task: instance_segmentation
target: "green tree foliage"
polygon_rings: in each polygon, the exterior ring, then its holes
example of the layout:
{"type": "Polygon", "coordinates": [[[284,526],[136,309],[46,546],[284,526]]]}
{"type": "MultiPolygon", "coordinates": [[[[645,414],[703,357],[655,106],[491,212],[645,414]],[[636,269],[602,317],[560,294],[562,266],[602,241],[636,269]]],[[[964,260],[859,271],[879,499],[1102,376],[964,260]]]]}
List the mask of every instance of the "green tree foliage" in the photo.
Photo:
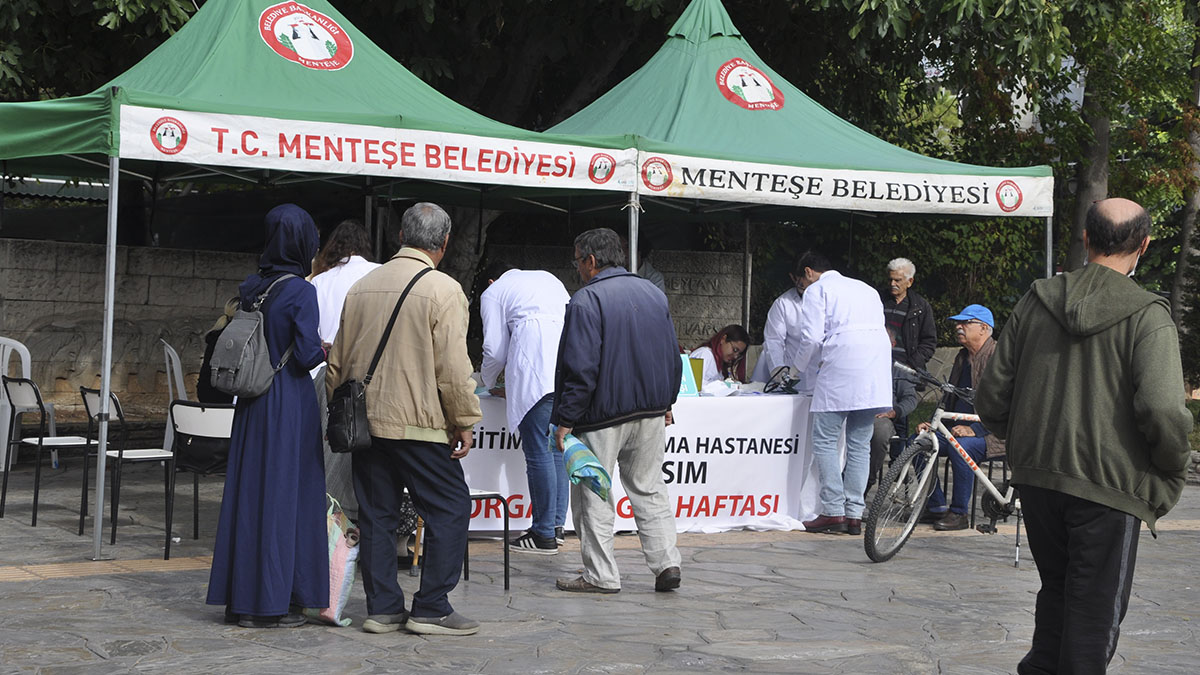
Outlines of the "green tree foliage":
{"type": "MultiPolygon", "coordinates": [[[[1180,286],[1171,275],[1182,250],[1180,208],[1196,190],[1199,162],[1187,139],[1200,124],[1192,90],[1198,13],[1196,0],[1145,0],[1139,3],[1090,0],[724,0],[733,21],[763,60],[825,107],[868,132],[922,154],[971,163],[1013,166],[1048,163],[1056,168],[1056,264],[1064,260],[1078,202],[1088,203],[1087,187],[1102,184],[1080,173],[1085,155],[1098,157],[1104,192],[1137,198],[1155,215],[1157,241],[1139,270],[1139,280],[1160,291],[1180,286]],[[1069,93],[1082,85],[1091,105],[1084,111],[1069,93]]],[[[337,3],[339,10],[391,55],[444,94],[494,119],[541,130],[572,114],[639,67],[658,49],[688,0],[369,0],[337,3]]],[[[1044,267],[1042,222],[1035,219],[960,220],[797,213],[792,223],[755,223],[753,246],[756,263],[753,322],[760,322],[771,299],[787,284],[786,272],[795,255],[809,246],[824,249],[858,277],[882,283],[886,260],[901,254],[914,260],[919,270],[917,289],[932,299],[940,316],[972,301],[987,304],[1001,317],[1044,267]]],[[[137,61],[185,23],[204,0],[4,0],[0,2],[0,101],[46,98],[90,92],[137,61]]],[[[741,227],[714,227],[713,247],[741,248],[741,227]]],[[[483,242],[486,232],[473,231],[495,215],[462,218],[461,242],[483,242]]],[[[475,258],[462,251],[461,266],[468,267],[475,258]]]]}
{"type": "Polygon", "coordinates": [[[646,60],[660,46],[669,25],[683,4],[664,0],[580,0],[569,2],[551,0],[397,0],[390,2],[342,3],[339,7],[348,18],[401,63],[449,97],[492,118],[526,128],[545,129],[583,107],[646,60]]]}
{"type": "Polygon", "coordinates": [[[134,64],[185,23],[196,8],[190,0],[4,0],[0,5],[0,102],[46,99],[90,92],[134,64]]]}

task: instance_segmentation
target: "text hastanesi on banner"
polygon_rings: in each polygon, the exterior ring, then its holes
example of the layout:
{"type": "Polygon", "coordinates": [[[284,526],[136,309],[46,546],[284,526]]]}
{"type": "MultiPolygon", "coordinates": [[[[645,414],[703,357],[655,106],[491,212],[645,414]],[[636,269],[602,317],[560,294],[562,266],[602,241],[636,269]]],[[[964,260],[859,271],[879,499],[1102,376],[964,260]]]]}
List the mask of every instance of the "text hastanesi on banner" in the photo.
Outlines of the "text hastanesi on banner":
{"type": "Polygon", "coordinates": [[[636,151],[485,137],[474,135],[345,124],[121,106],[120,157],[127,158],[324,173],[388,176],[534,187],[633,190],[636,177],[636,151]],[[170,154],[154,143],[150,130],[165,117],[187,128],[187,145],[170,154]],[[607,172],[602,182],[597,181],[594,168],[598,154],[607,172]]]}
{"type": "MultiPolygon", "coordinates": [[[[695,397],[679,399],[674,407],[676,423],[666,429],[666,445],[661,471],[669,495],[668,501],[679,532],[714,532],[747,527],[759,530],[799,528],[801,521],[814,517],[819,513],[819,479],[812,464],[808,428],[810,398],[795,396],[745,396],[720,398],[695,397]]],[[[531,514],[520,434],[508,428],[503,399],[486,395],[479,398],[484,419],[474,428],[475,446],[462,463],[468,483],[474,487],[497,490],[509,498],[511,525],[515,530],[529,526],[531,514]]],[[[613,468],[610,496],[616,513],[616,530],[636,529],[632,506],[621,481],[619,468],[613,468]]],[[[473,505],[471,528],[475,530],[496,530],[504,525],[498,503],[473,505]]]]}

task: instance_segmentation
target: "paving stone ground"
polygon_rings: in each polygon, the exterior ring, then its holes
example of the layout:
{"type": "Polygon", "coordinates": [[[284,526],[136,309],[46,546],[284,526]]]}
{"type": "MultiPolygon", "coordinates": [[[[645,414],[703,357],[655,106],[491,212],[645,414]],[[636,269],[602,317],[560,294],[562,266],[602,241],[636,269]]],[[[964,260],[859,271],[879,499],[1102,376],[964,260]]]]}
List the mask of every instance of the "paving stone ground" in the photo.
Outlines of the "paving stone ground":
{"type": "MultiPolygon", "coordinates": [[[[201,539],[191,540],[191,484],[179,485],[172,560],[162,561],[164,523],[161,469],[148,465],[125,473],[118,543],[101,549],[108,561],[92,562],[91,520],[83,537],[77,536],[80,477],[76,461],[44,475],[38,528],[29,527],[33,468],[22,464],[12,472],[5,518],[0,519],[0,673],[411,673],[652,673],[730,671],[770,673],[1011,673],[1029,645],[1038,578],[1027,548],[1015,569],[1013,525],[998,534],[935,533],[924,525],[895,560],[875,565],[865,557],[860,538],[792,532],[743,532],[680,536],[684,585],[675,593],[656,593],[634,536],[617,537],[623,585],[619,595],[573,595],[555,590],[554,578],[579,573],[578,541],[571,537],[557,556],[512,555],[512,590],[503,591],[501,544],[497,538],[472,538],[470,580],[461,582],[450,598],[457,610],[484,623],[473,637],[422,637],[402,632],[374,636],[359,629],[366,612],[361,582],[357,582],[348,610],[355,626],[260,630],[223,625],[221,608],[203,604],[222,479],[205,479],[201,490],[201,539]]],[[[1131,603],[1110,673],[1199,673],[1200,570],[1200,487],[1188,486],[1180,506],[1162,522],[1158,540],[1143,530],[1131,603]]],[[[400,571],[406,594],[415,591],[418,579],[400,571]]]]}

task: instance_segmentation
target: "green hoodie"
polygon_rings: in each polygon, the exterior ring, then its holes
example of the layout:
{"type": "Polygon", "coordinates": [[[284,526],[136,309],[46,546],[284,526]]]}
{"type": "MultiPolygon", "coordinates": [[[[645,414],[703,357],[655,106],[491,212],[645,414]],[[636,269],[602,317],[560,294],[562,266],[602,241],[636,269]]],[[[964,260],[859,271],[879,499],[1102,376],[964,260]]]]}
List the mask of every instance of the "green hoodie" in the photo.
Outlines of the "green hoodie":
{"type": "Polygon", "coordinates": [[[1092,264],[1076,271],[1037,282],[1017,304],[1003,332],[976,395],[975,408],[987,427],[1006,440],[1013,482],[1050,489],[1108,506],[1144,520],[1154,533],[1156,520],[1170,510],[1180,498],[1190,457],[1188,439],[1194,421],[1187,409],[1177,334],[1166,301],[1140,288],[1134,281],[1104,265],[1092,264]]]}

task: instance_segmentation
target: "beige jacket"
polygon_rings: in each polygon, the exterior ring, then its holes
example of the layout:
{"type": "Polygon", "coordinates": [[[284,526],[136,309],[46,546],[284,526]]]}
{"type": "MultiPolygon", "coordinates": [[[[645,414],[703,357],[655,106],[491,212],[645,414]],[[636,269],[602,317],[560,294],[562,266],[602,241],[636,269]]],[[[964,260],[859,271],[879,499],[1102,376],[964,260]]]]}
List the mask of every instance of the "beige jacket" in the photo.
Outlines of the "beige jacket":
{"type": "MultiPolygon", "coordinates": [[[[424,276],[415,284],[404,303],[372,379],[366,390],[370,434],[377,437],[446,443],[453,428],[472,428],[482,417],[465,341],[468,324],[468,304],[459,282],[437,270],[424,276]]],[[[397,300],[413,276],[423,268],[433,266],[430,257],[419,249],[404,247],[384,265],[367,274],[352,287],[345,300],[340,328],[329,355],[326,386],[329,394],[346,379],[363,379],[397,300]]]]}

